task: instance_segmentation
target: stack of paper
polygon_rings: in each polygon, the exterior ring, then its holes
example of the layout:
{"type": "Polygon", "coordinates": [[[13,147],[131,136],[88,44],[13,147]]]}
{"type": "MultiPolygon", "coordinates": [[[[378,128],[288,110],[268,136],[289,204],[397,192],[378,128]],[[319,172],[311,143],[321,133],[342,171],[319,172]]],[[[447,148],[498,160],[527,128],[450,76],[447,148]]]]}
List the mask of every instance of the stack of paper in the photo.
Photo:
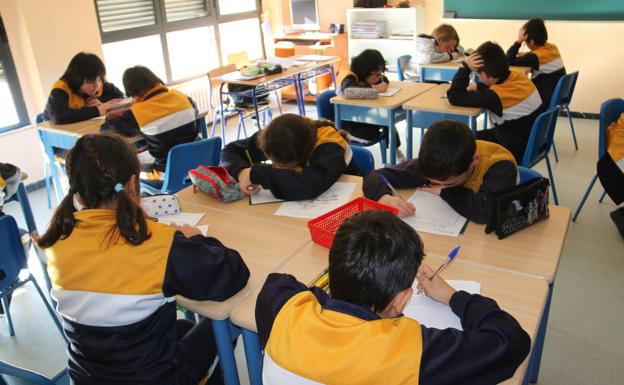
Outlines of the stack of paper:
{"type": "Polygon", "coordinates": [[[381,38],[386,34],[387,22],[382,20],[364,20],[353,23],[351,30],[351,38],[381,38]]]}
{"type": "Polygon", "coordinates": [[[249,195],[249,204],[252,205],[271,203],[279,202],[283,202],[285,200],[276,198],[270,190],[266,190],[261,188],[259,192],[249,195]]]}
{"type": "Polygon", "coordinates": [[[458,236],[466,223],[467,219],[459,214],[447,203],[438,196],[424,191],[416,191],[409,200],[416,208],[416,214],[402,218],[407,223],[417,231],[450,236],[458,236]]]}

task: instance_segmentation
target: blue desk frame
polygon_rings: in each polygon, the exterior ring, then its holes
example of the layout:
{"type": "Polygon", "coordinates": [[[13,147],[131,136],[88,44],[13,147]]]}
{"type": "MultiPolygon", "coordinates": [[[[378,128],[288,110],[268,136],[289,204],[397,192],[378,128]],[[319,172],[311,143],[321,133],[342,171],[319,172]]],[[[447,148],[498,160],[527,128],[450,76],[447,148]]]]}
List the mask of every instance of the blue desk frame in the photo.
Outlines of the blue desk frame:
{"type": "Polygon", "coordinates": [[[448,119],[457,120],[466,123],[471,129],[474,135],[476,135],[477,117],[457,114],[453,114],[433,112],[413,110],[407,110],[407,153],[406,155],[407,159],[412,159],[413,155],[413,128],[421,128],[421,141],[424,134],[424,130],[432,124],[438,121],[448,119]]]}
{"type": "Polygon", "coordinates": [[[450,82],[459,68],[430,66],[424,65],[419,68],[420,72],[419,76],[420,82],[437,81],[441,81],[450,82]]]}

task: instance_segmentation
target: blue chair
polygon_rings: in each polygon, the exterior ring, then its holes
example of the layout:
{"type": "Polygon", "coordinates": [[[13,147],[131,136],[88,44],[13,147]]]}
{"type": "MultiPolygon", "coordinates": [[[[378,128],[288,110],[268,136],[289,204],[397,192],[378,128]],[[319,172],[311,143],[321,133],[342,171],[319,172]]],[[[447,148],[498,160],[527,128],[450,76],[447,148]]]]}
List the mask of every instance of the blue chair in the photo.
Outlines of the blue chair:
{"type": "Polygon", "coordinates": [[[548,155],[552,145],[555,126],[558,112],[558,108],[551,108],[537,117],[533,124],[531,132],[523,158],[519,165],[529,169],[542,160],[545,160],[547,167],[555,204],[558,205],[558,201],[555,184],[548,155]]]}
{"type": "Polygon", "coordinates": [[[154,181],[141,180],[141,187],[143,191],[149,194],[171,194],[191,185],[188,175],[188,171],[201,165],[212,166],[219,165],[221,146],[222,141],[220,137],[213,137],[192,142],[180,144],[175,146],[169,151],[164,181],[162,183],[154,181]]]}
{"type": "MultiPolygon", "coordinates": [[[[336,94],[336,90],[327,90],[317,95],[316,99],[317,115],[319,119],[326,119],[335,122],[335,111],[333,106],[330,101],[336,94]]],[[[386,164],[386,141],[383,139],[376,141],[370,141],[365,143],[353,142],[352,141],[351,146],[368,147],[373,145],[379,143],[380,147],[382,164],[386,164]]]]}
{"type": "MultiPolygon", "coordinates": [[[[27,381],[28,384],[43,385],[69,385],[70,383],[68,374],[66,369],[65,369],[51,379],[49,379],[35,372],[15,366],[9,364],[5,362],[0,361],[0,384],[4,384],[3,379],[8,379],[10,384],[15,383],[10,379],[19,379],[27,381]]],[[[21,380],[19,383],[23,383],[21,380]]]]}
{"type": "MultiPolygon", "coordinates": [[[[572,133],[575,149],[578,150],[578,146],[574,128],[569,108],[569,104],[573,95],[579,72],[575,71],[561,77],[557,83],[549,104],[548,108],[557,107],[561,111],[565,109],[569,120],[570,128],[572,133]]],[[[558,156],[556,148],[553,142],[553,148],[555,159],[558,163],[558,156]]]]}
{"type": "Polygon", "coordinates": [[[27,263],[27,259],[18,228],[14,218],[5,214],[5,216],[0,217],[0,271],[4,272],[0,277],[0,297],[8,323],[9,334],[14,337],[15,333],[10,313],[8,296],[12,294],[14,290],[24,285],[29,282],[32,282],[57,327],[65,339],[61,324],[54,311],[46,299],[43,293],[32,274],[28,271],[28,276],[24,279],[20,277],[20,273],[28,268],[27,263]]]}
{"type": "Polygon", "coordinates": [[[520,166],[518,166],[518,171],[520,179],[520,183],[523,183],[533,179],[540,178],[543,176],[538,172],[532,169],[520,166]]]}
{"type": "Polygon", "coordinates": [[[357,146],[351,144],[350,147],[352,151],[353,157],[352,159],[357,167],[361,172],[364,177],[374,169],[374,160],[373,156],[371,152],[365,148],[357,146]]]}
{"type": "MultiPolygon", "coordinates": [[[[405,73],[408,64],[411,59],[411,55],[403,55],[397,58],[397,63],[398,81],[402,81],[406,80],[405,73]]],[[[407,79],[410,80],[412,79],[407,79]]]]}
{"type": "MultiPolygon", "coordinates": [[[[599,123],[599,134],[598,155],[598,159],[602,158],[606,152],[607,148],[607,129],[609,125],[617,120],[624,111],[624,99],[617,98],[613,98],[606,101],[601,104],[599,123]]],[[[575,222],[581,210],[597,179],[597,174],[595,174],[592,179],[572,219],[573,222],[575,222]]],[[[603,192],[598,202],[602,202],[606,193],[603,192]]]]}

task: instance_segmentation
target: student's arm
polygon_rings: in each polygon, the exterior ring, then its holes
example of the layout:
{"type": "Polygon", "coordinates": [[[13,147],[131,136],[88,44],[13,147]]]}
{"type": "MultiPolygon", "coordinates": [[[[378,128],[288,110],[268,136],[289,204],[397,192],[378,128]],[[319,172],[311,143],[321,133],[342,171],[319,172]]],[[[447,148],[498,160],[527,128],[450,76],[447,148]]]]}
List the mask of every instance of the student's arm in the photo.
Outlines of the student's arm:
{"type": "Polygon", "coordinates": [[[221,153],[221,166],[226,167],[231,175],[238,180],[239,173],[246,168],[250,168],[251,166],[247,157],[245,150],[249,152],[251,158],[254,163],[258,163],[267,159],[265,155],[258,145],[258,133],[256,132],[251,137],[244,139],[232,142],[225,146],[221,153]]]}
{"type": "Polygon", "coordinates": [[[342,80],[340,88],[343,93],[346,88],[357,87],[365,87],[367,88],[371,86],[366,83],[361,81],[358,81],[356,77],[353,75],[348,75],[342,80]]]}
{"type": "Polygon", "coordinates": [[[179,294],[194,300],[205,300],[222,301],[232,296],[245,287],[249,278],[249,271],[238,252],[225,246],[215,238],[198,235],[187,238],[179,230],[174,236],[168,258],[163,287],[163,293],[167,296],[179,294]]]}
{"type": "Polygon", "coordinates": [[[531,53],[527,53],[523,56],[517,57],[521,44],[516,42],[508,49],[506,54],[510,65],[531,67],[534,71],[535,70],[539,69],[539,59],[535,54],[531,53]]]}
{"type": "Polygon", "coordinates": [[[69,108],[69,95],[64,91],[55,87],[50,93],[45,111],[48,118],[55,124],[65,124],[88,120],[100,116],[98,108],[94,106],[87,106],[77,109],[69,108]]]}
{"type": "Polygon", "coordinates": [[[529,353],[531,340],[529,336],[512,316],[499,308],[495,301],[483,296],[460,291],[452,295],[449,305],[451,309],[461,320],[463,331],[449,328],[444,330],[422,327],[423,347],[420,368],[420,383],[430,385],[453,384],[495,384],[512,377],[518,367],[529,353]]]}
{"type": "Polygon", "coordinates": [[[114,84],[107,82],[103,84],[102,94],[100,98],[98,98],[102,103],[109,101],[113,99],[120,99],[124,98],[124,93],[115,86],[114,84]]]}
{"type": "Polygon", "coordinates": [[[516,185],[517,175],[517,169],[515,164],[510,161],[501,161],[491,166],[484,176],[483,182],[479,191],[475,193],[471,190],[463,186],[442,189],[440,196],[444,200],[460,214],[468,219],[477,223],[487,223],[487,200],[488,194],[508,188],[516,185]]]}
{"type": "Polygon", "coordinates": [[[385,183],[381,180],[380,175],[386,177],[391,184],[397,189],[404,188],[413,188],[422,186],[429,181],[423,177],[418,164],[418,159],[413,159],[388,168],[377,169],[368,174],[364,179],[363,186],[363,192],[366,197],[373,200],[377,200],[383,196],[391,194],[390,190],[385,183]]]}
{"type": "Polygon", "coordinates": [[[488,88],[483,86],[478,87],[476,91],[467,91],[467,89],[469,82],[470,69],[464,64],[453,77],[452,83],[447,93],[448,100],[452,105],[472,107],[481,107],[493,112],[500,116],[502,113],[502,105],[500,100],[496,94],[488,88]]]}
{"type": "Polygon", "coordinates": [[[140,129],[138,123],[135,118],[131,110],[126,110],[119,116],[110,120],[106,121],[100,128],[100,132],[114,132],[124,136],[130,137],[135,136],[140,134],[140,129]]]}
{"type": "Polygon", "coordinates": [[[270,189],[276,198],[288,200],[298,200],[313,199],[328,189],[342,175],[346,168],[344,150],[341,146],[335,143],[325,143],[318,146],[313,152],[308,165],[302,172],[285,169],[277,169],[267,165],[255,165],[251,168],[250,179],[253,184],[260,185],[265,189],[270,189]]]}
{"type": "Polygon", "coordinates": [[[291,275],[276,273],[271,273],[267,278],[257,298],[255,310],[255,316],[258,334],[263,348],[267,344],[274,320],[286,302],[295,295],[308,289],[305,285],[299,282],[291,275]]]}

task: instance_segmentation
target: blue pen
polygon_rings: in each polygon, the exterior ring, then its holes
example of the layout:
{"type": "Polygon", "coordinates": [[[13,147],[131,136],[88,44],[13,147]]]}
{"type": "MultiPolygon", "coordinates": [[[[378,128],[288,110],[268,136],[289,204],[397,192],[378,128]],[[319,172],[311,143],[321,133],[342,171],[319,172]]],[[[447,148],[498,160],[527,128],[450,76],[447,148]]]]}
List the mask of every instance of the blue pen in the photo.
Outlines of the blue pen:
{"type": "Polygon", "coordinates": [[[450,264],[454,259],[458,253],[460,248],[459,244],[449,253],[447,261],[440,266],[428,280],[432,280],[442,269],[450,264]]]}
{"type": "Polygon", "coordinates": [[[399,197],[400,199],[400,196],[397,191],[390,183],[386,177],[382,174],[380,174],[380,178],[388,187],[391,191],[391,194],[396,197],[399,197]]]}

